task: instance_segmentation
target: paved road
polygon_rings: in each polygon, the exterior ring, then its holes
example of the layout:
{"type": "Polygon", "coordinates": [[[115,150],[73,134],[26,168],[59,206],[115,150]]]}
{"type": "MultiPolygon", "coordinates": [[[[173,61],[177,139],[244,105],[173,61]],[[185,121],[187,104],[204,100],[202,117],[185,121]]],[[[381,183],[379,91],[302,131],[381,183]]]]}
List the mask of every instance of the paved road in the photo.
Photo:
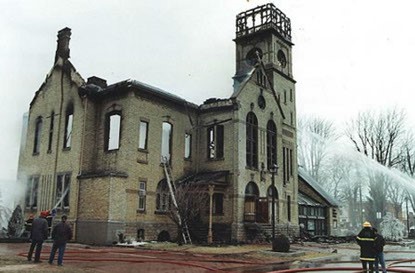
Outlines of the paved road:
{"type": "MultiPolygon", "coordinates": [[[[320,267],[331,268],[350,267],[359,268],[358,257],[358,248],[354,245],[335,245],[330,246],[318,244],[309,244],[304,246],[293,245],[293,253],[307,252],[312,253],[327,253],[326,259],[323,255],[315,255],[319,258],[307,256],[275,258],[268,253],[258,252],[248,258],[241,253],[227,254],[221,254],[221,248],[215,249],[216,253],[198,253],[183,251],[164,251],[156,250],[110,247],[88,247],[84,245],[69,244],[65,256],[63,269],[45,262],[36,265],[25,260],[28,247],[28,243],[12,244],[1,243],[0,248],[0,272],[69,272],[73,273],[82,272],[100,272],[117,273],[142,272],[146,273],[161,272],[183,273],[196,272],[230,272],[247,273],[274,272],[291,269],[320,267]],[[286,259],[296,260],[294,262],[284,263],[286,259]],[[257,259],[255,255],[262,255],[257,259]],[[328,255],[332,252],[336,253],[328,255]]],[[[415,250],[408,247],[392,246],[386,246],[386,259],[390,266],[394,260],[405,259],[415,259],[415,250]]],[[[415,262],[409,262],[396,265],[403,269],[415,271],[415,262]]],[[[50,244],[46,243],[42,252],[41,259],[46,261],[50,250],[50,244]]],[[[357,272],[355,271],[336,271],[334,269],[329,272],[357,272]]]]}

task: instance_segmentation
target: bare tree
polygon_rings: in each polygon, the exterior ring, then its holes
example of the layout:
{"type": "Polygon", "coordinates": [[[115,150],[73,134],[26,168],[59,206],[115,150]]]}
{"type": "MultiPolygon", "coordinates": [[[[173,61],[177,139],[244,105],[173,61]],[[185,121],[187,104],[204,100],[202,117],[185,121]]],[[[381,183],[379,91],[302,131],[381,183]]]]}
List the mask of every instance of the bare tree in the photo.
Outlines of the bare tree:
{"type": "Polygon", "coordinates": [[[376,115],[370,112],[365,112],[358,115],[358,117],[349,124],[346,133],[349,139],[354,143],[356,150],[375,160],[384,166],[391,167],[398,165],[401,160],[399,145],[401,144],[400,140],[402,139],[404,131],[404,126],[405,116],[404,112],[395,109],[376,115]]]}
{"type": "Polygon", "coordinates": [[[340,183],[339,200],[348,207],[349,221],[351,226],[356,228],[361,226],[361,223],[364,219],[364,209],[362,199],[362,185],[366,183],[365,178],[362,173],[360,169],[354,166],[355,162],[349,160],[345,160],[344,164],[345,166],[344,170],[348,172],[347,174],[345,173],[344,177],[341,184],[340,183]]]}
{"type": "MultiPolygon", "coordinates": [[[[401,151],[402,140],[404,133],[404,126],[405,116],[404,112],[394,109],[377,114],[370,112],[365,112],[358,115],[358,117],[349,124],[346,133],[347,137],[352,141],[357,151],[362,153],[382,165],[389,168],[400,166],[402,160],[401,151]]],[[[387,198],[394,195],[387,192],[389,184],[382,175],[369,176],[369,194],[368,198],[369,204],[369,208],[372,212],[384,212],[386,204],[387,198]]],[[[398,202],[393,206],[401,204],[399,200],[395,199],[389,199],[393,202],[398,202]]]]}
{"type": "Polygon", "coordinates": [[[391,202],[393,206],[393,215],[398,218],[399,215],[402,210],[402,206],[407,196],[407,191],[400,185],[396,183],[389,183],[388,193],[388,197],[391,202]]]}
{"type": "Polygon", "coordinates": [[[344,201],[348,200],[342,192],[345,184],[349,184],[350,180],[350,176],[352,165],[350,161],[342,157],[338,156],[331,156],[329,161],[326,165],[325,170],[325,174],[327,182],[324,183],[325,188],[336,200],[340,200],[344,201]]]}
{"type": "MultiPolygon", "coordinates": [[[[415,178],[415,138],[412,132],[411,132],[406,135],[406,136],[403,142],[401,156],[402,156],[401,165],[401,170],[406,173],[406,174],[412,178],[415,178]]],[[[410,203],[413,210],[415,210],[415,192],[410,191],[406,191],[405,193],[405,197],[407,198],[410,203]]]]}
{"type": "Polygon", "coordinates": [[[300,133],[298,138],[299,164],[315,179],[320,182],[321,182],[322,167],[327,156],[327,145],[337,137],[335,128],[332,122],[318,117],[312,117],[310,118],[303,118],[299,120],[298,125],[300,133]]]}
{"type": "Polygon", "coordinates": [[[177,204],[177,209],[172,203],[170,209],[168,215],[173,221],[177,225],[179,233],[179,243],[181,238],[181,233],[183,229],[183,225],[189,226],[192,222],[200,216],[202,211],[206,209],[206,204],[208,204],[209,197],[207,193],[207,187],[204,185],[200,185],[193,183],[181,183],[176,185],[175,190],[175,197],[177,204]]]}
{"type": "Polygon", "coordinates": [[[381,221],[378,217],[378,212],[382,216],[386,216],[387,206],[387,197],[389,190],[390,183],[387,176],[381,173],[370,173],[369,176],[369,195],[367,198],[368,203],[366,207],[367,211],[367,220],[373,223],[377,226],[379,226],[381,221]]]}

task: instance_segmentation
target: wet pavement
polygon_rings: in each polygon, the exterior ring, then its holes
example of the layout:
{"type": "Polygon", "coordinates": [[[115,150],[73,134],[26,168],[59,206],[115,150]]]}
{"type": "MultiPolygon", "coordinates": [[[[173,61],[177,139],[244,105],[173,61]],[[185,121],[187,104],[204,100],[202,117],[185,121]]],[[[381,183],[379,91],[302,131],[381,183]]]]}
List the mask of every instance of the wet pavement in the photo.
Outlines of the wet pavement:
{"type": "MultiPolygon", "coordinates": [[[[29,246],[29,243],[0,243],[0,272],[112,272],[143,272],[147,273],[160,272],[186,273],[191,272],[231,272],[242,273],[285,272],[307,272],[306,268],[313,269],[313,272],[357,272],[361,267],[358,257],[358,247],[354,244],[344,244],[332,245],[311,243],[302,245],[293,244],[290,253],[286,254],[269,251],[266,246],[249,246],[239,248],[221,247],[172,247],[168,249],[144,248],[94,247],[77,244],[69,244],[65,255],[63,268],[55,265],[50,265],[46,262],[35,264],[27,261],[25,257],[29,246]],[[321,268],[321,271],[315,271],[315,268],[321,268]]],[[[415,272],[415,249],[408,246],[388,245],[385,248],[385,258],[390,269],[388,272],[415,272]]],[[[51,243],[45,243],[42,251],[41,260],[46,261],[50,251],[51,243]]]]}

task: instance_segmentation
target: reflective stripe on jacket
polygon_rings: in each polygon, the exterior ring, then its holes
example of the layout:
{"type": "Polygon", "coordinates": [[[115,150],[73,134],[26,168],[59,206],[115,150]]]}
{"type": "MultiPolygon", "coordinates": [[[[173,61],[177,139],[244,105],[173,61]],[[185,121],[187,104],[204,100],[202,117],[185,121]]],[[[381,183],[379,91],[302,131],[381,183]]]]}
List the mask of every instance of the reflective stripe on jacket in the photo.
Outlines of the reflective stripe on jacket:
{"type": "Polygon", "coordinates": [[[376,237],[374,231],[371,229],[373,228],[365,227],[360,232],[357,236],[356,239],[360,247],[360,260],[365,261],[375,261],[376,253],[374,246],[375,244],[375,239],[376,237]]]}

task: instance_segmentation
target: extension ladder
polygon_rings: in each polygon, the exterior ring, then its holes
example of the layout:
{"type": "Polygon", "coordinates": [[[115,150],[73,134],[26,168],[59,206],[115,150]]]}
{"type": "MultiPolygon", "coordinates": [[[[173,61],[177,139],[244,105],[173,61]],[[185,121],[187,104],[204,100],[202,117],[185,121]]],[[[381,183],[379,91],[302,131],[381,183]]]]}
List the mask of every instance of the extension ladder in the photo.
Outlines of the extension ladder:
{"type": "Polygon", "coordinates": [[[180,226],[184,244],[192,244],[190,235],[188,227],[186,221],[182,221],[182,219],[178,205],[175,193],[176,192],[176,188],[172,180],[171,169],[168,158],[166,157],[162,157],[162,163],[167,181],[167,182],[171,196],[171,197],[178,222],[179,226],[180,226]]]}

